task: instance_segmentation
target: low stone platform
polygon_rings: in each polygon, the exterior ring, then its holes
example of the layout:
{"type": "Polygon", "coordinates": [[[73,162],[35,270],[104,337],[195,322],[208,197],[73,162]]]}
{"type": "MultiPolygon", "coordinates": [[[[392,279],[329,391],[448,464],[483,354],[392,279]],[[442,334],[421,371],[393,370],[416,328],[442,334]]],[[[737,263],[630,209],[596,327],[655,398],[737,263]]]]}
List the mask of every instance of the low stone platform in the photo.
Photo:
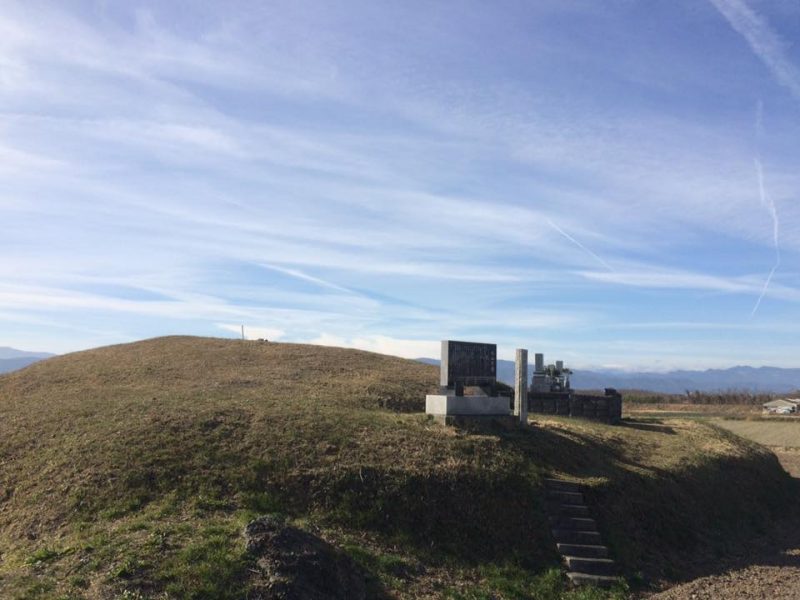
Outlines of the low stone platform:
{"type": "Polygon", "coordinates": [[[509,397],[487,396],[461,396],[438,394],[431,394],[426,396],[426,413],[437,416],[511,416],[509,397]]]}

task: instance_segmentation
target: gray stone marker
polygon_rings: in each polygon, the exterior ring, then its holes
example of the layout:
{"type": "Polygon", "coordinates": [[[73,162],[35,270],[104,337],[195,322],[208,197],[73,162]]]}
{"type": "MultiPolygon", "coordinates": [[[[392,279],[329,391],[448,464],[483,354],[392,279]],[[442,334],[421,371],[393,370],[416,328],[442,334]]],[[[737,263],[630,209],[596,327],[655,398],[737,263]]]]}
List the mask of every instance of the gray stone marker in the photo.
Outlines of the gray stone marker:
{"type": "Polygon", "coordinates": [[[487,417],[491,418],[500,417],[510,419],[509,397],[497,396],[496,370],[497,366],[496,345],[471,342],[444,340],[441,346],[440,393],[426,395],[426,413],[446,420],[454,416],[474,418],[487,417]],[[479,387],[482,393],[476,395],[464,396],[466,387],[479,387]]]}
{"type": "Polygon", "coordinates": [[[527,423],[528,407],[528,349],[517,349],[515,357],[515,378],[514,415],[519,417],[519,421],[523,424],[527,423]]]}
{"type": "Polygon", "coordinates": [[[440,385],[443,393],[449,393],[448,390],[453,390],[455,396],[463,396],[463,390],[465,386],[486,387],[489,396],[495,396],[496,378],[497,349],[495,344],[442,340],[441,348],[440,385]]]}

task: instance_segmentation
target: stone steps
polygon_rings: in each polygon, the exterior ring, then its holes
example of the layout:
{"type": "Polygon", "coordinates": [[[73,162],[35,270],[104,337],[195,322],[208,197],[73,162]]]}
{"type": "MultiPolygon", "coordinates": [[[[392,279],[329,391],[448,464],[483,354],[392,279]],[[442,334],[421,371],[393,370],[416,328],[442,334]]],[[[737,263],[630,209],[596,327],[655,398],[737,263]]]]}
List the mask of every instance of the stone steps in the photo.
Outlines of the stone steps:
{"type": "Polygon", "coordinates": [[[581,492],[581,487],[579,483],[562,480],[552,479],[546,479],[545,482],[547,490],[572,492],[579,493],[581,492]]]}
{"type": "Polygon", "coordinates": [[[555,516],[576,517],[589,517],[590,515],[588,507],[584,505],[574,505],[553,503],[555,504],[548,504],[547,510],[549,515],[555,516]]]}
{"type": "Polygon", "coordinates": [[[608,548],[603,544],[594,519],[590,517],[590,512],[579,484],[555,479],[545,479],[548,517],[553,537],[557,543],[557,548],[567,569],[567,576],[574,585],[584,585],[589,584],[604,587],[608,587],[618,580],[616,563],[609,556],[608,548]]]}
{"type": "Polygon", "coordinates": [[[593,585],[599,587],[610,587],[620,579],[614,576],[607,576],[573,572],[568,572],[567,576],[573,584],[577,586],[586,585],[593,585]]]}
{"type": "Polygon", "coordinates": [[[616,570],[616,566],[613,560],[608,558],[593,558],[569,556],[564,556],[564,560],[568,568],[571,572],[575,572],[598,575],[604,575],[613,576],[616,570]]]}
{"type": "Polygon", "coordinates": [[[583,532],[567,529],[553,529],[552,532],[553,538],[558,542],[570,544],[591,545],[602,545],[602,540],[600,534],[597,532],[583,532]]]}
{"type": "Polygon", "coordinates": [[[596,524],[593,518],[586,518],[563,516],[550,516],[549,520],[551,527],[555,529],[570,529],[578,531],[591,532],[597,531],[596,524]]]}
{"type": "Polygon", "coordinates": [[[557,548],[560,554],[564,556],[595,558],[608,558],[609,553],[607,547],[602,545],[577,544],[557,543],[557,548]]]}
{"type": "Polygon", "coordinates": [[[602,545],[603,541],[600,537],[599,533],[595,531],[576,531],[573,529],[552,529],[553,538],[556,542],[560,542],[564,544],[575,544],[595,546],[602,545]]]}
{"type": "Polygon", "coordinates": [[[584,501],[583,494],[579,492],[568,492],[556,490],[547,490],[547,500],[550,502],[562,504],[583,505],[584,501]]]}

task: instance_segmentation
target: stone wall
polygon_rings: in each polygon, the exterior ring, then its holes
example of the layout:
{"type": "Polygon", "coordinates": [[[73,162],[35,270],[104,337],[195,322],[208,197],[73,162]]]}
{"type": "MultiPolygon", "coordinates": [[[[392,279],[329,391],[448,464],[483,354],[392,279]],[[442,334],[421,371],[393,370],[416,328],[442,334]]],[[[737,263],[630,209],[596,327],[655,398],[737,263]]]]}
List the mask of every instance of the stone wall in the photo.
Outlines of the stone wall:
{"type": "Polygon", "coordinates": [[[603,395],[577,394],[573,392],[559,392],[537,393],[531,392],[528,396],[529,413],[534,413],[566,416],[583,418],[616,424],[621,420],[622,406],[622,395],[614,391],[603,395]]]}

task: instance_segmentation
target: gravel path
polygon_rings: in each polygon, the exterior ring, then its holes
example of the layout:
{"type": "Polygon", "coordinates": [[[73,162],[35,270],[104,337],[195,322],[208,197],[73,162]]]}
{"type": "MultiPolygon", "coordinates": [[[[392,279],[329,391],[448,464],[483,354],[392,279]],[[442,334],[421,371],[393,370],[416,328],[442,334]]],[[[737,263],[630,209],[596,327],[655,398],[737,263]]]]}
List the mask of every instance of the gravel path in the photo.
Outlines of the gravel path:
{"type": "MultiPolygon", "coordinates": [[[[748,599],[779,600],[800,600],[800,522],[795,522],[786,526],[771,550],[760,550],[751,557],[752,561],[748,566],[732,569],[725,573],[700,578],[651,596],[649,600],[729,600],[748,599]],[[778,552],[773,548],[784,548],[778,552]]],[[[775,449],[775,452],[785,469],[795,477],[800,478],[800,449],[775,449]]]]}
{"type": "Polygon", "coordinates": [[[701,578],[649,597],[659,600],[681,600],[685,599],[698,600],[744,599],[785,600],[800,600],[800,550],[794,550],[789,553],[774,557],[776,564],[759,564],[718,575],[701,578]]]}

